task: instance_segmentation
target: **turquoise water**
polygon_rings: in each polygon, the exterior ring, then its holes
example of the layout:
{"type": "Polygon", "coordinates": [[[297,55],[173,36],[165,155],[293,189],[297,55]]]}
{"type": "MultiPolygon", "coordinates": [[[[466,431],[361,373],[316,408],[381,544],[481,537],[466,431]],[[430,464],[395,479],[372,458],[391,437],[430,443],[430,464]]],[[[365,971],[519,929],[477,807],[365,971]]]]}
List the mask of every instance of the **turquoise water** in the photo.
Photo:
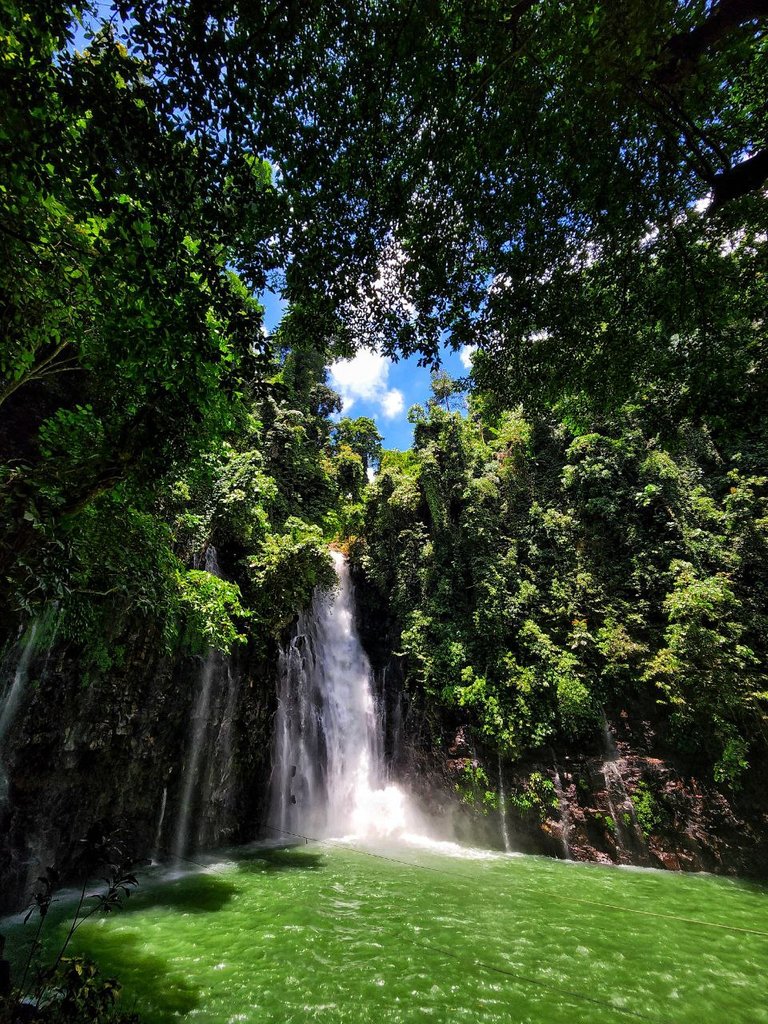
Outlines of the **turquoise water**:
{"type": "Polygon", "coordinates": [[[542,858],[459,852],[454,848],[398,846],[361,853],[342,845],[240,850],[201,871],[158,882],[146,881],[120,914],[86,923],[76,934],[75,950],[92,957],[124,983],[122,1006],[139,1010],[147,1024],[251,1022],[468,1022],[530,1024],[593,1024],[637,1020],[697,1024],[723,1019],[730,1024],[768,1024],[765,985],[768,962],[768,895],[762,887],[719,878],[569,864],[542,858]]]}

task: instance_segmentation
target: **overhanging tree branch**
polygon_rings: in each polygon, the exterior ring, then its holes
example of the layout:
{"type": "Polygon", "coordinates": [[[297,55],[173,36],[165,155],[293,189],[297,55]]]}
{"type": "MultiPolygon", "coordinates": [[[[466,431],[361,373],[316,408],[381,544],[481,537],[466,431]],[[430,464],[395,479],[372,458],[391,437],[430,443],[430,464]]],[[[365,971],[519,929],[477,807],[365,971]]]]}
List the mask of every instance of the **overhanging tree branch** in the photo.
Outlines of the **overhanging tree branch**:
{"type": "Polygon", "coordinates": [[[768,148],[764,148],[746,160],[718,173],[713,179],[713,200],[709,208],[710,212],[716,210],[728,202],[742,197],[761,188],[768,180],[768,148]]]}
{"type": "Polygon", "coordinates": [[[74,356],[58,363],[54,362],[71,343],[67,340],[58,344],[50,355],[33,365],[17,379],[9,382],[0,388],[0,406],[21,387],[34,380],[43,378],[65,368],[65,363],[67,369],[79,368],[70,364],[74,361],[74,356]]]}

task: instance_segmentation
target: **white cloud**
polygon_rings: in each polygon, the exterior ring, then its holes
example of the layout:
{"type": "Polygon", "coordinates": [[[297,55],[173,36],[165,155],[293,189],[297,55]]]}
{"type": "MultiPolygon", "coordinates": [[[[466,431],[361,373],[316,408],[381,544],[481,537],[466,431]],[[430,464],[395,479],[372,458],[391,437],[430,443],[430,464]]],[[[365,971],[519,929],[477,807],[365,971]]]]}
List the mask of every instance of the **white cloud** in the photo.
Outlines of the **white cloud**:
{"type": "Polygon", "coordinates": [[[348,413],[356,400],[375,401],[385,392],[390,363],[387,359],[378,353],[368,350],[362,349],[351,359],[338,360],[329,367],[332,386],[338,391],[342,398],[344,411],[348,413]]]}
{"type": "Polygon", "coordinates": [[[385,392],[380,401],[382,412],[385,417],[389,419],[395,418],[403,411],[404,405],[404,397],[401,391],[397,389],[392,389],[385,392]]]}
{"type": "Polygon", "coordinates": [[[472,367],[472,358],[478,347],[477,345],[464,345],[459,352],[459,357],[462,364],[466,369],[470,370],[472,367]]]}
{"type": "Polygon", "coordinates": [[[404,396],[400,390],[387,387],[391,363],[387,358],[372,350],[362,349],[351,359],[336,360],[329,368],[331,385],[341,394],[344,414],[348,414],[356,402],[362,401],[378,406],[379,413],[388,419],[394,419],[404,410],[404,396]]]}

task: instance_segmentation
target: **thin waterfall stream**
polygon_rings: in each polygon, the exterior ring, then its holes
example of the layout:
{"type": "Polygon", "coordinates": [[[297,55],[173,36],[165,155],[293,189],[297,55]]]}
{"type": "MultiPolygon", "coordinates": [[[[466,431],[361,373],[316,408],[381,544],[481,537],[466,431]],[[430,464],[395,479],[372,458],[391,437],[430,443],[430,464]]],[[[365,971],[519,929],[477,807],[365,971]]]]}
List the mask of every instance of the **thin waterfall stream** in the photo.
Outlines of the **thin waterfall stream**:
{"type": "Polygon", "coordinates": [[[153,846],[153,851],[151,857],[153,862],[158,860],[160,856],[162,836],[167,803],[168,788],[166,784],[163,788],[160,808],[153,846]]]}
{"type": "Polygon", "coordinates": [[[35,618],[31,623],[22,641],[22,647],[10,687],[4,699],[0,713],[0,753],[2,753],[5,739],[13,722],[27,682],[32,657],[35,652],[35,641],[41,622],[35,618]]]}
{"type": "Polygon", "coordinates": [[[14,720],[27,684],[31,662],[35,651],[35,641],[40,625],[40,619],[34,619],[23,638],[21,653],[17,662],[12,681],[0,707],[0,805],[4,804],[8,797],[9,781],[3,758],[5,751],[5,742],[14,720]]]}
{"type": "MultiPolygon", "coordinates": [[[[226,789],[230,780],[232,751],[231,726],[237,694],[237,682],[228,657],[211,648],[203,658],[198,692],[191,714],[191,734],[182,771],[172,857],[177,861],[183,860],[187,851],[214,838],[217,824],[217,812],[225,802],[226,789]]],[[[209,544],[205,557],[205,570],[215,576],[221,576],[215,548],[209,544]]],[[[164,817],[166,795],[164,790],[158,834],[164,817]]]]}
{"type": "Polygon", "coordinates": [[[173,849],[174,859],[181,860],[188,847],[191,810],[193,797],[198,781],[203,750],[210,715],[211,695],[217,664],[217,653],[210,650],[205,659],[201,675],[201,684],[192,717],[192,732],[188,755],[184,770],[175,840],[173,849]]]}
{"type": "Polygon", "coordinates": [[[602,716],[603,730],[603,739],[606,758],[602,766],[607,802],[613,822],[617,848],[620,855],[626,855],[628,849],[645,843],[639,826],[633,802],[627,791],[621,772],[621,758],[609,726],[605,712],[602,716]]]}
{"type": "Polygon", "coordinates": [[[561,841],[565,860],[571,860],[571,855],[569,839],[570,825],[570,807],[564,789],[557,761],[553,758],[554,771],[553,778],[560,816],[561,830],[561,841]]]}
{"type": "Polygon", "coordinates": [[[16,663],[11,682],[0,703],[0,802],[7,800],[8,781],[6,769],[3,763],[8,736],[21,707],[28,687],[30,672],[34,658],[40,654],[44,645],[45,653],[42,666],[39,672],[38,680],[41,684],[47,674],[50,657],[56,641],[60,620],[58,602],[53,602],[37,617],[32,620],[19,641],[20,653],[16,663]]]}
{"type": "Polygon", "coordinates": [[[512,847],[507,819],[507,802],[501,755],[499,752],[498,759],[499,799],[499,812],[502,836],[505,852],[509,853],[512,852],[512,847]]]}
{"type": "Polygon", "coordinates": [[[388,782],[384,753],[383,717],[374,700],[371,667],[358,636],[354,615],[354,595],[349,570],[342,553],[331,552],[339,585],[333,594],[316,593],[310,608],[299,616],[294,635],[281,654],[273,768],[270,823],[277,831],[302,833],[314,836],[370,836],[389,837],[403,834],[412,824],[413,813],[403,790],[388,782]]]}

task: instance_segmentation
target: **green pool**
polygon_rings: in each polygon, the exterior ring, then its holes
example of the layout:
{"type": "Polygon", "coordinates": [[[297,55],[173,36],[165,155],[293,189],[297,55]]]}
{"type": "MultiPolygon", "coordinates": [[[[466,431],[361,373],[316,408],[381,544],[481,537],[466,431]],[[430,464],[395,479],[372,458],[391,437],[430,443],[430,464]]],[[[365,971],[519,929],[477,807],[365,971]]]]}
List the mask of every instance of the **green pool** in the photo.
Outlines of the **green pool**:
{"type": "Polygon", "coordinates": [[[184,1020],[194,1024],[322,1022],[501,1022],[517,1024],[597,1024],[636,1020],[697,1024],[720,1020],[733,1024],[768,1024],[768,892],[756,885],[711,877],[578,865],[535,857],[503,856],[436,846],[395,846],[367,851],[332,844],[240,851],[200,871],[161,881],[146,880],[121,914],[83,925],[74,946],[124,982],[123,1007],[139,1009],[147,1024],[184,1020]]]}

